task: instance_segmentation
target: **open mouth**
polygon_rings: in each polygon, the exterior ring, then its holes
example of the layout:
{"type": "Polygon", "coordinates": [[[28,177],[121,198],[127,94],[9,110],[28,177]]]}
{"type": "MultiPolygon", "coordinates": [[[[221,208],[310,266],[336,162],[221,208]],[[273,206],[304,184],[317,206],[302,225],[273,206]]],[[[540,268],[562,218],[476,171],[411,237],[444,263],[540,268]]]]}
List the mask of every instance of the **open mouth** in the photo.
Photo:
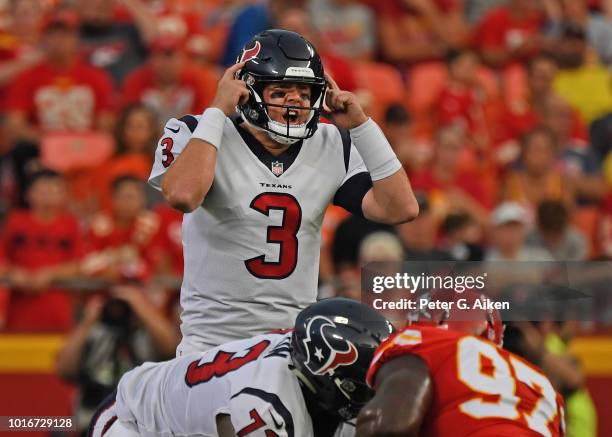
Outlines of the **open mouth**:
{"type": "Polygon", "coordinates": [[[288,109],[283,115],[283,119],[287,122],[292,123],[290,124],[295,124],[297,123],[299,118],[299,114],[298,110],[292,109],[288,109]]]}

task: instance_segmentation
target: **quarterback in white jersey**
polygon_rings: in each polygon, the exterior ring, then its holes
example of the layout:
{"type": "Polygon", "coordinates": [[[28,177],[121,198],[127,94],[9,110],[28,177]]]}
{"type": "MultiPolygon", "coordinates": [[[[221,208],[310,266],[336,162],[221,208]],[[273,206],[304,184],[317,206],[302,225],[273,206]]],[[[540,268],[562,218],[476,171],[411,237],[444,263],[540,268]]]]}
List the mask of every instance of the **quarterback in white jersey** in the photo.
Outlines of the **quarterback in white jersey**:
{"type": "Polygon", "coordinates": [[[272,29],[257,35],[245,47],[237,64],[229,68],[221,80],[213,105],[200,116],[188,115],[168,122],[158,146],[149,183],[162,191],[171,205],[185,212],[182,229],[185,266],[181,295],[183,340],[178,349],[179,354],[205,350],[225,342],[292,325],[298,312],[316,299],[322,218],[328,205],[332,202],[369,219],[392,223],[410,220],[418,213],[418,207],[403,169],[378,126],[366,117],[353,94],[339,90],[331,78],[325,77],[320,59],[312,45],[297,33],[272,29]],[[336,125],[317,123],[325,100],[336,125]]]}
{"type": "Polygon", "coordinates": [[[322,437],[335,435],[341,422],[353,418],[374,393],[365,385],[365,374],[377,346],[392,333],[392,326],[383,317],[365,305],[343,298],[322,300],[299,313],[294,331],[264,334],[228,343],[203,353],[186,355],[164,363],[147,363],[125,374],[119,384],[115,398],[101,406],[90,427],[90,435],[95,437],[134,436],[150,437],[169,436],[225,436],[224,429],[232,436],[247,437],[322,437]]]}

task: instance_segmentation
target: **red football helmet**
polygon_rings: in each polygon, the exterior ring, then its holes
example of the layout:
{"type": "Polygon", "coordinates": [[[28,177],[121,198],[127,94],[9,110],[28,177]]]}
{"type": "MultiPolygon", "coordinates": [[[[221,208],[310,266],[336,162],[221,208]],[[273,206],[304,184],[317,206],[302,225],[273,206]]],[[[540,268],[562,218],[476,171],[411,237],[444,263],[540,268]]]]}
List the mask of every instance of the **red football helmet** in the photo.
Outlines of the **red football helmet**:
{"type": "Polygon", "coordinates": [[[454,291],[435,291],[419,296],[419,299],[429,299],[431,303],[438,302],[440,307],[444,307],[444,303],[448,303],[448,309],[437,308],[433,309],[422,308],[409,313],[407,325],[435,326],[445,329],[467,333],[482,337],[502,347],[504,327],[500,313],[497,309],[487,308],[487,302],[491,300],[484,295],[471,290],[467,290],[462,293],[458,293],[454,291]],[[477,300],[481,304],[474,307],[477,300]]]}

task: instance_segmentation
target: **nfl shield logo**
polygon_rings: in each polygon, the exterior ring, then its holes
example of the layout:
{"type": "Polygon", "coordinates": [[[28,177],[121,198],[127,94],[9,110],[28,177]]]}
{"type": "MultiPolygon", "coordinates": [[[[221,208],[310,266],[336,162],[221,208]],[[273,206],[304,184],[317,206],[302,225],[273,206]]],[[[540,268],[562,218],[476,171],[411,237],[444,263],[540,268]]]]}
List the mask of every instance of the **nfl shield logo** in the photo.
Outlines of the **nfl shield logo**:
{"type": "Polygon", "coordinates": [[[271,169],[272,173],[276,176],[279,176],[283,174],[283,163],[278,161],[275,161],[271,163],[271,169]]]}

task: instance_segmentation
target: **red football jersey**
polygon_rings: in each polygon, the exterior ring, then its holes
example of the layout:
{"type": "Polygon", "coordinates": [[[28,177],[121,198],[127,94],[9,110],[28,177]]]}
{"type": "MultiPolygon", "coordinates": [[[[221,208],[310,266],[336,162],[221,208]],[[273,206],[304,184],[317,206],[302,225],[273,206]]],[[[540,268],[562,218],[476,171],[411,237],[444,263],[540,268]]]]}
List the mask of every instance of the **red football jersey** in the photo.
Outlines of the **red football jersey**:
{"type": "Polygon", "coordinates": [[[382,364],[397,356],[412,354],[419,356],[427,364],[433,383],[434,391],[433,402],[425,420],[420,435],[426,437],[450,436],[457,437],[469,436],[474,437],[494,436],[499,437],[557,437],[563,435],[563,401],[547,378],[538,368],[515,355],[482,338],[437,328],[410,326],[390,338],[379,347],[368,372],[367,381],[371,386],[377,373],[382,364]]]}
{"type": "Polygon", "coordinates": [[[9,111],[17,111],[22,112],[39,127],[46,131],[81,131],[95,128],[96,118],[101,111],[110,111],[112,107],[113,86],[110,78],[105,71],[79,61],[68,68],[60,70],[44,62],[20,74],[8,91],[6,106],[9,111]]]}
{"type": "MultiPolygon", "coordinates": [[[[0,263],[30,271],[34,271],[77,260],[83,253],[80,227],[76,218],[68,214],[62,214],[49,221],[42,221],[27,210],[10,212],[0,238],[0,263]]],[[[72,304],[72,294],[57,288],[51,288],[41,293],[13,293],[10,298],[7,317],[7,329],[15,331],[68,331],[73,325],[72,304]]]]}
{"type": "Polygon", "coordinates": [[[116,222],[112,215],[104,213],[98,213],[93,219],[87,235],[87,250],[91,253],[100,253],[110,250],[113,254],[107,258],[103,258],[104,262],[93,264],[89,273],[97,274],[108,269],[118,268],[117,274],[123,279],[147,280],[153,272],[153,262],[151,250],[157,244],[160,222],[159,216],[147,210],[142,212],[130,223],[124,226],[116,222]]]}

